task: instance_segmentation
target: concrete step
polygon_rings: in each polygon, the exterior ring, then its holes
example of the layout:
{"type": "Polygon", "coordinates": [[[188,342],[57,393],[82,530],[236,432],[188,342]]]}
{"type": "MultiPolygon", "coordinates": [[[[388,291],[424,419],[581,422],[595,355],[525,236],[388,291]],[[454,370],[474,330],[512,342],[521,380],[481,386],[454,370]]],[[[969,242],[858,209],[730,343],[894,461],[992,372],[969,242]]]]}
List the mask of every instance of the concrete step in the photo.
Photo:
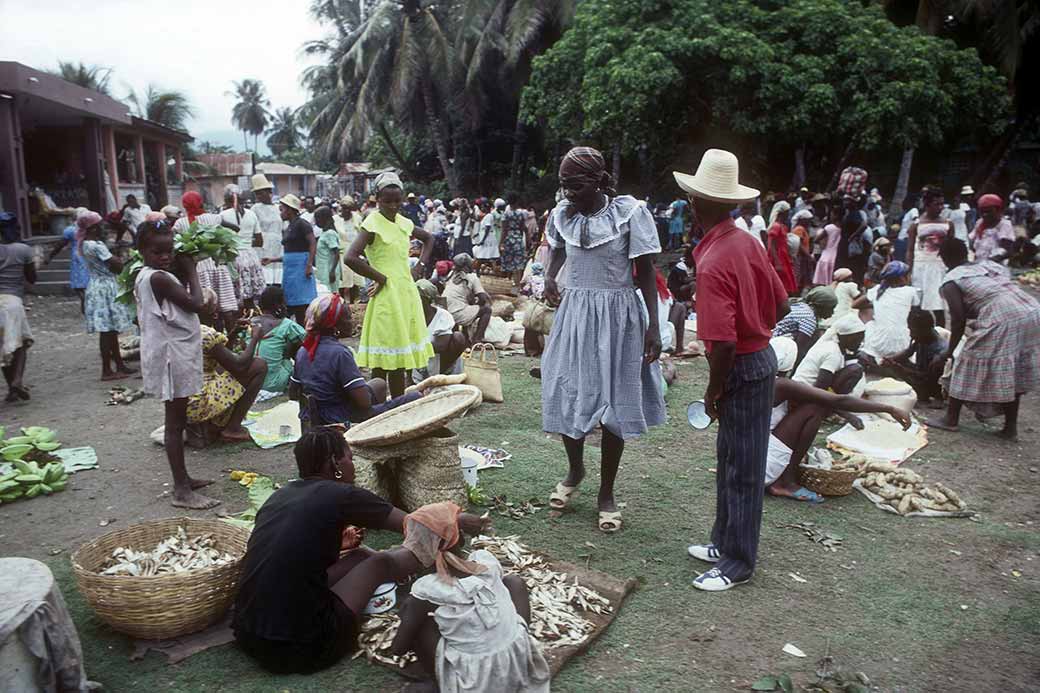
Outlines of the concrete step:
{"type": "Polygon", "coordinates": [[[72,295],[72,291],[69,286],[67,281],[37,281],[27,292],[35,295],[72,295]]]}

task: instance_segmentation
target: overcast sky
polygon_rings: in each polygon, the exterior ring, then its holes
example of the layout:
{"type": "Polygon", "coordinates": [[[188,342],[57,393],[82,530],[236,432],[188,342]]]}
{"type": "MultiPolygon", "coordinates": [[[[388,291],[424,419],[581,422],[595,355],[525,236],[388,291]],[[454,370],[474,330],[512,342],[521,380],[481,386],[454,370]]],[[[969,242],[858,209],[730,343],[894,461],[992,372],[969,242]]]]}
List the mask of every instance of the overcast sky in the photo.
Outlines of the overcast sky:
{"type": "Polygon", "coordinates": [[[40,69],[55,69],[58,59],[104,65],[113,69],[112,96],[122,98],[130,86],[142,93],[149,83],[168,89],[183,90],[198,112],[189,129],[197,139],[212,139],[242,146],[241,134],[236,135],[229,118],[234,99],[224,93],[232,89],[231,81],[257,77],[265,84],[272,107],[301,106],[307,95],[299,85],[299,74],[307,63],[300,57],[299,48],[307,40],[320,38],[325,32],[308,14],[309,0],[245,0],[237,2],[222,0],[101,0],[95,3],[78,0],[0,0],[0,60],[13,60],[40,69]]]}

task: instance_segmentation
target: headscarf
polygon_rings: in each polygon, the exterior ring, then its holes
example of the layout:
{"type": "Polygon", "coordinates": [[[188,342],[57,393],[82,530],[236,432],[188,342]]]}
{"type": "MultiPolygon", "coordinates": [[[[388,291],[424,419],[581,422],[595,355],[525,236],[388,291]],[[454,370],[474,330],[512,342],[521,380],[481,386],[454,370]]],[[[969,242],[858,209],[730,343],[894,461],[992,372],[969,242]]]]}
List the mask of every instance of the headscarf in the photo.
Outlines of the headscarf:
{"type": "Polygon", "coordinates": [[[768,225],[771,227],[776,221],[781,212],[789,212],[791,208],[790,204],[782,200],[775,203],[771,210],[768,225]]]}
{"type": "Polygon", "coordinates": [[[539,262],[533,262],[531,265],[531,271],[532,275],[537,276],[541,276],[544,272],[544,267],[543,263],[539,262]]]}
{"type": "Polygon", "coordinates": [[[977,208],[980,210],[987,208],[994,207],[1002,209],[1004,205],[1002,198],[998,195],[990,193],[981,196],[977,202],[977,208]]]}
{"type": "Polygon", "coordinates": [[[834,282],[841,282],[846,281],[852,278],[853,274],[851,269],[847,268],[840,268],[835,270],[832,276],[834,282]]]}
{"type": "Polygon", "coordinates": [[[309,360],[313,362],[320,339],[322,330],[334,327],[338,322],[346,307],[338,293],[330,293],[318,297],[311,302],[306,311],[305,329],[307,334],[303,342],[303,346],[309,356],[309,360]]]}
{"type": "Polygon", "coordinates": [[[465,560],[449,551],[459,542],[461,536],[458,525],[458,517],[462,509],[453,502],[446,501],[438,503],[426,505],[407,515],[404,520],[404,539],[403,546],[411,551],[424,566],[435,564],[438,577],[445,582],[451,583],[454,579],[449,570],[449,566],[459,572],[469,575],[476,575],[484,572],[488,569],[482,564],[465,560]]]}
{"type": "Polygon", "coordinates": [[[865,332],[866,327],[860,318],[857,312],[853,311],[839,318],[831,327],[836,335],[843,336],[865,332]]]}
{"type": "Polygon", "coordinates": [[[403,190],[404,187],[402,181],[396,173],[388,171],[383,173],[376,177],[374,184],[377,194],[387,187],[395,186],[403,190]]]}
{"type": "Polygon", "coordinates": [[[434,303],[439,297],[439,293],[435,285],[431,282],[425,279],[420,279],[415,283],[421,297],[425,299],[429,303],[434,303]]]}
{"type": "Polygon", "coordinates": [[[188,191],[182,195],[182,206],[187,215],[189,222],[194,222],[195,218],[205,213],[202,197],[197,191],[188,191]]]}
{"type": "Polygon", "coordinates": [[[798,222],[804,219],[811,219],[813,216],[813,212],[808,209],[802,209],[794,215],[792,221],[798,222]]]}
{"type": "Polygon", "coordinates": [[[797,360],[798,350],[797,344],[789,337],[773,337],[770,342],[778,361],[778,372],[790,372],[794,367],[797,360]]]}
{"type": "Polygon", "coordinates": [[[559,178],[584,184],[598,185],[610,197],[616,196],[613,186],[612,176],[606,170],[606,164],[602,153],[592,147],[575,147],[568,151],[561,161],[558,174],[559,178]]]}
{"type": "Polygon", "coordinates": [[[813,308],[814,312],[819,313],[828,308],[832,310],[837,306],[837,299],[835,291],[828,286],[820,286],[810,290],[803,300],[806,304],[813,308]]]}
{"type": "Polygon", "coordinates": [[[435,263],[435,270],[439,276],[439,277],[444,278],[451,272],[452,268],[452,262],[447,260],[442,260],[435,263]]]}
{"type": "Polygon", "coordinates": [[[91,210],[87,210],[82,215],[78,215],[76,221],[77,229],[75,235],[75,240],[77,249],[82,255],[82,242],[88,230],[94,226],[102,222],[102,218],[100,214],[91,210]]]}
{"type": "Polygon", "coordinates": [[[890,280],[903,277],[910,273],[910,267],[906,263],[899,261],[891,261],[884,266],[880,273],[881,282],[878,289],[877,298],[879,299],[891,284],[890,280]]]}
{"type": "Polygon", "coordinates": [[[457,284],[462,284],[466,283],[466,275],[473,271],[473,259],[468,253],[460,253],[453,258],[455,269],[452,274],[452,281],[457,284]]]}

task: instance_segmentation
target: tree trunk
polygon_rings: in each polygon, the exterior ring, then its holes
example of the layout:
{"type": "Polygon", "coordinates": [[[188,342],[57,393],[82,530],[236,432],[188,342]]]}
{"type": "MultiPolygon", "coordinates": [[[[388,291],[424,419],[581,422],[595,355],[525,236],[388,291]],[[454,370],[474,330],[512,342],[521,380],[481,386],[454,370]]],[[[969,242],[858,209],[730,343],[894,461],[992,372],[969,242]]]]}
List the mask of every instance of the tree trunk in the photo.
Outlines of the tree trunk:
{"type": "Polygon", "coordinates": [[[511,163],[509,188],[513,191],[519,191],[522,187],[522,178],[521,173],[526,145],[526,136],[525,127],[518,109],[514,131],[512,159],[511,163]]]}
{"type": "Polygon", "coordinates": [[[621,159],[621,149],[620,144],[616,144],[613,146],[612,159],[612,172],[615,189],[620,185],[621,159]]]}
{"type": "Polygon", "coordinates": [[[1017,118],[1006,137],[1002,138],[1000,146],[991,156],[987,162],[993,162],[982,185],[978,188],[977,192],[982,193],[997,189],[997,178],[1006,167],[1011,154],[1015,149],[1027,130],[1032,118],[1017,118]]]}
{"type": "Polygon", "coordinates": [[[385,123],[379,122],[377,127],[380,136],[391,152],[397,165],[411,178],[415,178],[415,171],[405,159],[392,140],[389,133],[386,128],[385,123]]]}
{"type": "Polygon", "coordinates": [[[243,130],[243,138],[244,144],[243,151],[244,153],[249,151],[248,149],[248,145],[247,134],[246,130],[243,130]]]}
{"type": "Polygon", "coordinates": [[[804,185],[806,180],[805,157],[806,146],[802,144],[795,149],[795,167],[791,190],[798,190],[804,185]]]}
{"type": "Polygon", "coordinates": [[[904,150],[897,180],[891,203],[889,207],[889,216],[895,219],[900,217],[903,211],[903,202],[907,195],[915,148],[907,146],[904,150]]]}
{"type": "Polygon", "coordinates": [[[830,192],[835,190],[840,174],[848,164],[854,151],[854,144],[850,142],[848,143],[829,182],[825,192],[830,192]]]}
{"type": "Polygon", "coordinates": [[[432,85],[429,79],[423,79],[422,84],[423,99],[430,133],[435,145],[437,156],[450,192],[453,197],[457,197],[461,195],[454,166],[450,159],[448,147],[449,135],[444,129],[443,121],[438,115],[432,85]]]}

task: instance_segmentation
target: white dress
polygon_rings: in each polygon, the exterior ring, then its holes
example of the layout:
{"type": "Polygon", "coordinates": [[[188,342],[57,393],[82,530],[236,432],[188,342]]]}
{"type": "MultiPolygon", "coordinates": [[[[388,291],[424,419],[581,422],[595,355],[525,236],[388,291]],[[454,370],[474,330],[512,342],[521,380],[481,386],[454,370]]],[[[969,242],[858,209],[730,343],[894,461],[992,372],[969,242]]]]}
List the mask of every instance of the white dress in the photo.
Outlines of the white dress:
{"type": "Polygon", "coordinates": [[[527,626],[517,612],[502,578],[502,569],[497,559],[487,550],[476,550],[468,558],[489,568],[483,573],[446,582],[434,574],[419,578],[413,585],[411,593],[414,597],[438,605],[433,615],[441,635],[436,652],[436,675],[440,693],[489,692],[546,693],[550,690],[550,671],[537,643],[528,633],[527,626]]]}
{"type": "Polygon", "coordinates": [[[911,340],[907,320],[912,307],[919,304],[918,290],[911,286],[893,287],[889,288],[878,298],[880,286],[870,288],[867,294],[874,307],[874,318],[866,324],[865,337],[862,350],[876,359],[892,357],[901,353],[909,347],[911,340]]]}
{"type": "Polygon", "coordinates": [[[282,265],[280,261],[283,254],[283,223],[278,206],[256,202],[250,209],[256,215],[263,239],[263,245],[259,253],[261,259],[280,260],[264,266],[264,277],[267,284],[282,285],[282,265]]]}
{"type": "Polygon", "coordinates": [[[498,231],[496,227],[496,216],[497,224],[501,225],[501,216],[496,211],[486,215],[481,221],[478,233],[474,239],[473,256],[478,259],[489,260],[500,258],[498,231]]]}
{"type": "Polygon", "coordinates": [[[917,240],[914,256],[912,278],[912,285],[921,292],[921,309],[929,311],[940,311],[946,309],[946,304],[940,293],[947,269],[938,252],[938,248],[946,237],[949,229],[948,222],[919,222],[917,230],[917,240]]]}
{"type": "Polygon", "coordinates": [[[260,233],[259,223],[255,214],[247,209],[240,213],[235,208],[221,210],[220,216],[225,221],[238,226],[238,255],[235,261],[237,277],[232,277],[240,300],[258,300],[267,285],[257,250],[253,246],[254,235],[260,233]]]}

